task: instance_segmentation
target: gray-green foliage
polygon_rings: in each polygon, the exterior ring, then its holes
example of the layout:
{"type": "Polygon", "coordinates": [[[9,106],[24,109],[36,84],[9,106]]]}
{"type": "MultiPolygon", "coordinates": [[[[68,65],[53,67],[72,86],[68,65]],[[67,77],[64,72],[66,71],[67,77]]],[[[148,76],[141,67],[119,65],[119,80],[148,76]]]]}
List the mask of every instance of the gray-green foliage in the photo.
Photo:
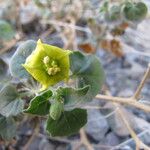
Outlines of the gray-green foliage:
{"type": "Polygon", "coordinates": [[[114,3],[111,3],[111,1],[106,0],[100,8],[100,12],[102,16],[103,14],[105,21],[113,22],[111,21],[116,22],[116,21],[118,22],[122,21],[123,22],[127,22],[129,21],[133,23],[139,22],[143,20],[146,16],[148,12],[148,9],[145,3],[143,2],[138,2],[126,1],[118,2],[118,4],[114,3]]]}
{"type": "Polygon", "coordinates": [[[2,137],[2,139],[9,140],[13,138],[15,136],[16,132],[16,125],[14,119],[11,117],[5,117],[1,115],[0,116],[0,137],[2,137]]]}
{"type": "Polygon", "coordinates": [[[118,5],[113,5],[110,9],[108,13],[106,15],[107,20],[110,21],[116,21],[120,19],[121,17],[121,7],[118,5]]]}
{"type": "MultiPolygon", "coordinates": [[[[28,107],[23,110],[24,113],[28,113],[33,115],[44,116],[48,117],[47,123],[46,125],[46,129],[50,135],[55,136],[65,136],[70,135],[79,131],[79,129],[85,125],[87,121],[87,114],[86,110],[79,108],[84,104],[92,100],[100,91],[103,84],[105,80],[105,75],[102,67],[97,57],[94,55],[89,54],[89,55],[84,54],[78,51],[75,51],[70,54],[70,62],[71,80],[75,81],[75,86],[69,87],[71,86],[60,86],[56,89],[51,87],[44,91],[40,92],[33,97],[30,102],[28,107]]],[[[32,40],[29,40],[20,45],[10,61],[10,66],[11,74],[15,77],[21,79],[25,78],[27,79],[31,76],[27,72],[22,66],[26,59],[32,52],[36,46],[36,42],[32,40]]],[[[18,94],[16,90],[12,85],[7,85],[1,92],[1,97],[0,101],[2,104],[0,105],[4,111],[0,111],[0,113],[6,116],[16,115],[20,112],[22,112],[23,103],[21,104],[22,100],[20,100],[18,94]],[[13,109],[16,108],[16,111],[13,109]]]]}
{"type": "Polygon", "coordinates": [[[31,114],[43,116],[43,115],[47,115],[49,112],[50,106],[50,104],[49,100],[52,95],[52,91],[50,90],[48,90],[44,92],[37,96],[36,96],[31,100],[28,108],[24,110],[25,113],[29,113],[31,114]]]}
{"type": "Polygon", "coordinates": [[[21,112],[23,111],[24,103],[24,101],[20,98],[16,89],[14,85],[10,84],[9,84],[5,86],[1,89],[0,94],[0,114],[6,117],[12,116],[16,116],[17,115],[21,112]]]}
{"type": "Polygon", "coordinates": [[[53,120],[49,115],[48,121],[47,119],[47,124],[46,129],[51,135],[52,136],[67,136],[78,132],[80,128],[86,124],[87,120],[87,111],[83,109],[75,108],[77,109],[75,109],[71,111],[67,111],[63,112],[59,119],[57,120],[53,120]]]}
{"type": "Polygon", "coordinates": [[[146,14],[147,14],[148,10],[147,6],[142,2],[134,3],[129,2],[124,4],[123,12],[126,19],[132,21],[140,21],[145,18],[146,14]]]}
{"type": "Polygon", "coordinates": [[[15,33],[15,32],[12,27],[8,22],[4,20],[0,20],[0,40],[10,40],[14,37],[15,33]]]}
{"type": "Polygon", "coordinates": [[[77,132],[80,128],[86,124],[87,118],[86,110],[80,109],[80,106],[87,102],[91,101],[100,91],[105,79],[105,77],[104,72],[100,63],[98,59],[95,55],[85,55],[80,52],[77,51],[70,54],[70,62],[72,75],[71,76],[72,80],[73,80],[77,81],[76,85],[78,85],[73,88],[71,87],[59,87],[58,89],[54,90],[49,89],[39,95],[34,97],[31,101],[28,108],[23,111],[26,113],[28,113],[36,115],[48,115],[47,126],[46,128],[49,133],[53,136],[64,136],[72,134],[77,132]],[[46,93],[50,93],[48,95],[48,97],[46,93]]]}
{"type": "Polygon", "coordinates": [[[86,101],[85,96],[88,92],[88,91],[90,88],[90,86],[88,85],[82,88],[77,89],[69,87],[60,87],[57,91],[58,95],[60,95],[64,101],[64,106],[65,110],[71,110],[75,108],[75,107],[79,107],[86,101]]]}
{"type": "Polygon", "coordinates": [[[14,54],[11,59],[10,64],[10,68],[11,74],[15,77],[22,79],[26,78],[27,80],[30,76],[31,77],[27,71],[26,71],[22,65],[23,64],[24,64],[26,59],[32,52],[35,48],[36,46],[36,42],[32,40],[27,40],[29,41],[26,41],[19,46],[14,54]]]}
{"type": "Polygon", "coordinates": [[[77,79],[77,87],[75,88],[82,88],[88,85],[90,86],[88,91],[85,96],[86,96],[85,99],[87,101],[91,101],[100,91],[105,80],[105,75],[102,67],[98,59],[95,55],[89,54],[90,55],[85,55],[77,51],[73,53],[70,56],[71,69],[73,78],[77,79]]]}

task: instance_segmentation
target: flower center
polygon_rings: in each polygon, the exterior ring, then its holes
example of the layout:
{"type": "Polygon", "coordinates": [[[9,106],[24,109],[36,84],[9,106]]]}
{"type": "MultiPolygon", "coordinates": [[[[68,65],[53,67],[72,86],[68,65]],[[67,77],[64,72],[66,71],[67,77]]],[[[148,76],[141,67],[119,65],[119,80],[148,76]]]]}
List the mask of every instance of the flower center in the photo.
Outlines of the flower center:
{"type": "Polygon", "coordinates": [[[45,56],[43,60],[43,62],[46,68],[48,74],[50,75],[54,75],[61,71],[60,67],[58,65],[56,60],[52,60],[48,57],[50,56],[45,56]]]}

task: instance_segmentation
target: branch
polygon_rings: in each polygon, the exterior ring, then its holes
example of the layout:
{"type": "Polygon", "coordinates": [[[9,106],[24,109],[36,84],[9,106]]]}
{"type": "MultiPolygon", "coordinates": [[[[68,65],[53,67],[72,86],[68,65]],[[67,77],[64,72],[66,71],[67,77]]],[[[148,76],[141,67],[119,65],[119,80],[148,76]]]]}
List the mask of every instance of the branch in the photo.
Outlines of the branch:
{"type": "Polygon", "coordinates": [[[94,150],[94,149],[88,140],[85,132],[83,128],[80,130],[80,133],[81,143],[85,145],[86,146],[88,150],[94,150]]]}
{"type": "Polygon", "coordinates": [[[51,24],[56,26],[60,26],[68,28],[72,28],[80,31],[89,33],[90,34],[91,33],[90,30],[86,29],[85,28],[80,26],[76,26],[76,25],[63,22],[53,20],[47,21],[43,20],[42,23],[45,24],[51,24]]]}
{"type": "MultiPolygon", "coordinates": [[[[136,150],[140,150],[140,148],[144,148],[146,150],[150,150],[150,148],[142,142],[131,127],[126,117],[124,116],[126,116],[119,106],[119,104],[117,103],[113,103],[113,104],[116,108],[118,112],[121,117],[121,118],[126,126],[128,130],[129,131],[131,136],[134,140],[136,144],[136,150]]],[[[105,95],[111,96],[110,92],[108,90],[104,92],[107,94],[105,95]]],[[[131,100],[134,101],[134,100],[135,99],[131,100]]]]}
{"type": "Polygon", "coordinates": [[[134,99],[138,100],[139,97],[142,89],[144,86],[144,85],[150,74],[150,64],[149,64],[147,69],[140,84],[139,85],[133,97],[134,99]]]}
{"type": "MultiPolygon", "coordinates": [[[[133,141],[133,138],[131,138],[117,145],[113,148],[110,150],[115,150],[120,148],[129,143],[133,141]]],[[[141,132],[142,133],[137,134],[138,138],[142,137],[145,133],[149,133],[149,129],[147,129],[141,132]]]]}
{"type": "MultiPolygon", "coordinates": [[[[132,129],[129,123],[125,117],[125,116],[122,110],[118,107],[118,112],[120,115],[123,121],[127,128],[130,133],[130,134],[134,140],[136,144],[136,150],[139,150],[140,148],[140,141],[136,134],[132,129]]],[[[119,105],[117,104],[113,104],[117,106],[119,105]]]]}
{"type": "MultiPolygon", "coordinates": [[[[28,150],[29,148],[29,147],[37,135],[38,135],[40,127],[39,126],[39,121],[37,121],[38,122],[34,122],[36,123],[35,126],[32,136],[30,137],[28,141],[25,145],[22,150],[28,150]]],[[[36,119],[38,120],[38,118],[36,119]]]]}
{"type": "MultiPolygon", "coordinates": [[[[136,150],[140,150],[140,148],[144,148],[146,150],[150,150],[150,148],[142,142],[133,130],[130,125],[126,118],[124,113],[123,112],[120,108],[118,108],[118,112],[120,115],[123,121],[130,133],[132,137],[135,141],[136,145],[136,150]]],[[[114,104],[117,106],[118,106],[118,104],[114,104]]]]}
{"type": "Polygon", "coordinates": [[[150,112],[150,106],[143,104],[139,102],[138,103],[138,99],[142,89],[143,88],[147,78],[149,77],[150,71],[150,65],[149,63],[148,68],[144,75],[142,80],[135,93],[132,97],[126,98],[118,97],[114,97],[109,94],[103,95],[99,94],[95,97],[98,99],[102,99],[108,101],[114,102],[127,105],[132,106],[133,106],[142,110],[146,112],[150,112]]]}
{"type": "Polygon", "coordinates": [[[114,102],[127,105],[132,106],[133,106],[142,110],[146,112],[150,112],[150,107],[149,106],[136,101],[132,98],[128,98],[116,97],[105,95],[98,94],[96,97],[98,99],[102,99],[108,101],[114,102]]]}

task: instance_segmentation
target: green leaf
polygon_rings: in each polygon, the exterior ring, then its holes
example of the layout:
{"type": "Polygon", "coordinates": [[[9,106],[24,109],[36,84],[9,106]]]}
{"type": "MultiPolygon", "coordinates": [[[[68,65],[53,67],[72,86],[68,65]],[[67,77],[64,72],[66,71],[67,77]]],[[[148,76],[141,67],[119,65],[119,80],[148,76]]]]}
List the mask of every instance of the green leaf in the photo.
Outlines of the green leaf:
{"type": "Polygon", "coordinates": [[[31,100],[28,108],[23,111],[26,113],[28,113],[36,115],[42,115],[40,116],[47,115],[49,113],[50,105],[49,99],[52,95],[52,91],[50,90],[48,90],[44,92],[37,96],[36,96],[31,100]]]}
{"type": "Polygon", "coordinates": [[[68,87],[64,88],[61,87],[56,91],[59,96],[61,96],[64,102],[65,110],[70,110],[76,108],[74,107],[79,107],[81,104],[82,103],[84,102],[86,94],[87,94],[90,88],[90,86],[88,85],[82,88],[76,89],[68,87]]]}
{"type": "Polygon", "coordinates": [[[51,103],[50,112],[50,114],[51,118],[55,120],[59,119],[62,113],[63,109],[64,106],[63,101],[60,101],[56,99],[56,101],[55,99],[53,103],[51,103]]]}
{"type": "Polygon", "coordinates": [[[100,8],[100,11],[98,12],[103,13],[108,11],[109,2],[107,0],[105,1],[104,2],[100,8]]]}
{"type": "Polygon", "coordinates": [[[81,127],[82,127],[86,124],[87,120],[87,111],[83,109],[75,108],[77,109],[75,109],[71,111],[65,111],[58,120],[54,120],[50,117],[48,118],[47,123],[46,129],[49,133],[50,134],[52,135],[50,136],[68,136],[72,134],[77,133],[81,127]]]}
{"type": "Polygon", "coordinates": [[[11,117],[9,117],[7,118],[1,115],[0,116],[0,137],[5,140],[9,140],[13,138],[16,134],[16,127],[14,119],[11,117]]]}
{"type": "Polygon", "coordinates": [[[8,68],[7,64],[3,61],[4,60],[0,58],[0,82],[4,80],[7,74],[7,70],[8,68]]]}
{"type": "Polygon", "coordinates": [[[0,94],[0,114],[2,114],[2,115],[7,117],[10,116],[15,116],[19,114],[21,112],[22,112],[24,105],[24,101],[20,99],[16,89],[12,84],[9,84],[7,85],[1,89],[0,94]]]}
{"type": "Polygon", "coordinates": [[[106,13],[105,17],[107,21],[113,21],[120,20],[121,16],[121,6],[117,5],[113,5],[110,9],[108,13],[106,13]]]}
{"type": "Polygon", "coordinates": [[[26,59],[32,52],[35,48],[36,46],[36,42],[32,40],[27,40],[29,41],[26,41],[19,46],[14,54],[11,59],[10,64],[10,69],[12,76],[22,79],[27,78],[27,79],[31,77],[27,71],[26,71],[22,65],[23,64],[25,63],[26,59]]]}
{"type": "Polygon", "coordinates": [[[146,17],[148,10],[147,5],[146,7],[145,3],[141,2],[135,3],[128,2],[124,4],[123,12],[126,19],[132,21],[140,21],[146,17]]]}
{"type": "Polygon", "coordinates": [[[4,20],[0,20],[0,40],[10,40],[14,37],[15,33],[13,29],[9,23],[4,20]]]}
{"type": "Polygon", "coordinates": [[[70,60],[72,75],[76,80],[77,77],[78,87],[76,88],[82,88],[88,85],[90,86],[90,87],[86,96],[84,100],[87,101],[91,101],[100,91],[103,84],[105,80],[105,75],[102,67],[100,63],[100,62],[96,56],[91,54],[85,55],[78,51],[74,52],[70,55],[70,60]]]}

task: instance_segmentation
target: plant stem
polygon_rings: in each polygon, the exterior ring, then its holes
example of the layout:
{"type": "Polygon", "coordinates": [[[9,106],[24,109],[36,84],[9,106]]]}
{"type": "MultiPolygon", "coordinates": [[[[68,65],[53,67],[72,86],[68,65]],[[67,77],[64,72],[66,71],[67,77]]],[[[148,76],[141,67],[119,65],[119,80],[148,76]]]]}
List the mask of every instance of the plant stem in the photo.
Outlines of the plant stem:
{"type": "Polygon", "coordinates": [[[98,99],[102,99],[108,101],[119,103],[127,105],[133,106],[142,110],[146,112],[150,112],[150,107],[147,105],[145,105],[141,103],[136,101],[132,98],[128,98],[116,97],[105,95],[98,94],[96,97],[98,99]]]}
{"type": "Polygon", "coordinates": [[[80,133],[81,143],[85,145],[87,149],[88,150],[94,150],[94,149],[88,140],[85,132],[83,128],[80,130],[80,133]]]}
{"type": "Polygon", "coordinates": [[[37,121],[35,123],[35,127],[32,135],[29,139],[27,143],[25,145],[22,150],[28,150],[29,148],[29,147],[37,135],[38,135],[40,127],[39,124],[39,119],[37,118],[36,117],[37,121]]]}
{"type": "Polygon", "coordinates": [[[150,64],[149,64],[147,69],[138,87],[133,97],[135,100],[138,100],[139,97],[142,89],[144,86],[144,85],[150,74],[150,64]]]}

